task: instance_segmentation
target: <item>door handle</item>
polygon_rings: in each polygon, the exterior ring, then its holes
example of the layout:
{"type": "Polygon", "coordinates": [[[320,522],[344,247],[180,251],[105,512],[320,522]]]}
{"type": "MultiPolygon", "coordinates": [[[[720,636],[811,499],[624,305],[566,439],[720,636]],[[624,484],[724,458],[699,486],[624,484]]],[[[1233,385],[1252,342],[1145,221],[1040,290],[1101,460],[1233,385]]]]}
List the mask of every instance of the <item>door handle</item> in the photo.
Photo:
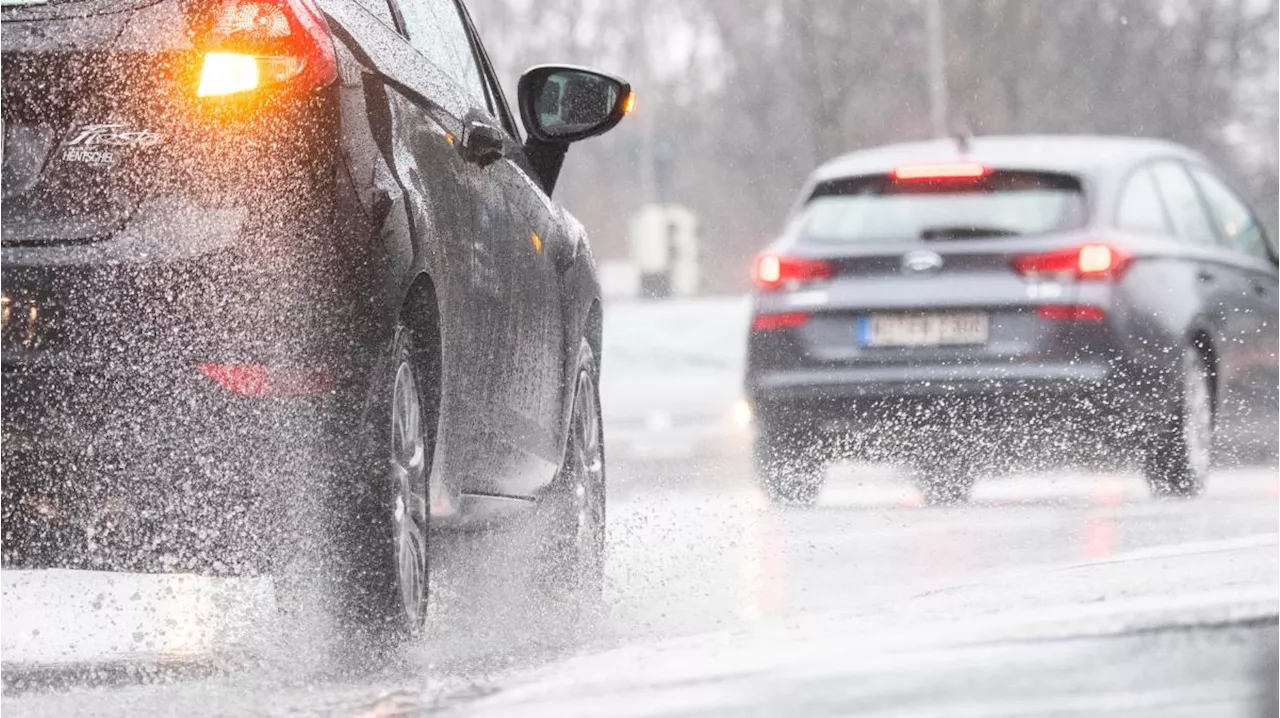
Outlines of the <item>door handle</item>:
{"type": "Polygon", "coordinates": [[[488,165],[502,158],[505,154],[505,133],[500,129],[488,124],[480,122],[471,122],[466,125],[462,144],[463,154],[466,159],[483,167],[488,165]]]}
{"type": "Polygon", "coordinates": [[[1216,275],[1207,270],[1199,270],[1196,275],[1199,282],[1204,283],[1211,283],[1216,281],[1216,275]]]}

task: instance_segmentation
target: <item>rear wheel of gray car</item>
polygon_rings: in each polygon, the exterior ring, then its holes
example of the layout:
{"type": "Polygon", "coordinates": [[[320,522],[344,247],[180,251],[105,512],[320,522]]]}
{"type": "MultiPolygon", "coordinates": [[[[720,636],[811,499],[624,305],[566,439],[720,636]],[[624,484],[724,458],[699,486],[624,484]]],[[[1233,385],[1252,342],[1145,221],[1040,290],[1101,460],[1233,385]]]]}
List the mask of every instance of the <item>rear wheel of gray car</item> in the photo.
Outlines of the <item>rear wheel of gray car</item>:
{"type": "Polygon", "coordinates": [[[916,485],[927,505],[950,505],[964,503],[969,500],[976,480],[975,471],[968,461],[954,454],[917,460],[914,469],[916,485]]]}
{"type": "Polygon", "coordinates": [[[1173,412],[1164,425],[1158,428],[1146,447],[1144,459],[1144,472],[1152,494],[1158,497],[1194,497],[1200,495],[1203,491],[1212,460],[1214,425],[1214,409],[1212,381],[1204,355],[1193,347],[1184,354],[1178,400],[1173,412]]]}
{"type": "Polygon", "coordinates": [[[817,502],[825,481],[827,459],[823,442],[813,431],[797,426],[784,426],[761,422],[754,444],[754,458],[756,474],[761,486],[770,499],[779,504],[806,506],[817,502]]]}

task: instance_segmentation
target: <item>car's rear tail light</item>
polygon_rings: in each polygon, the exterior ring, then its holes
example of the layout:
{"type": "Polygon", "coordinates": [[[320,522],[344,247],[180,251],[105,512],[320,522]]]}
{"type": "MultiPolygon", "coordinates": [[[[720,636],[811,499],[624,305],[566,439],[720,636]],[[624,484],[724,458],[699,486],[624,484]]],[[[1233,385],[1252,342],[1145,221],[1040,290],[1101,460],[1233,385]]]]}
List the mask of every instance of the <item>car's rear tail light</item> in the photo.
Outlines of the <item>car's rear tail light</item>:
{"type": "Polygon", "coordinates": [[[1103,321],[1106,317],[1106,311],[1098,307],[1085,305],[1043,305],[1038,308],[1038,314],[1043,318],[1058,321],[1103,321]]]}
{"type": "Polygon", "coordinates": [[[920,180],[977,179],[983,178],[989,173],[989,169],[981,163],[971,162],[956,162],[952,163],[919,164],[902,166],[893,170],[892,176],[895,180],[902,181],[920,180]]]}
{"type": "Polygon", "coordinates": [[[1016,257],[1012,262],[1013,267],[1019,274],[1033,278],[1043,277],[1061,280],[1102,280],[1113,281],[1121,278],[1132,260],[1131,254],[1125,249],[1108,244],[1091,243],[1078,247],[1016,257]]]}
{"type": "Polygon", "coordinates": [[[806,325],[810,317],[809,313],[799,312],[786,312],[788,313],[765,314],[755,315],[752,320],[752,330],[756,332],[772,331],[798,328],[806,325]]]}
{"type": "Polygon", "coordinates": [[[753,278],[757,286],[767,291],[783,288],[789,288],[812,282],[828,279],[834,274],[832,265],[827,261],[784,256],[764,252],[756,258],[753,274],[753,278]]]}
{"type": "Polygon", "coordinates": [[[253,397],[277,397],[300,396],[329,393],[335,388],[333,374],[326,370],[298,368],[278,368],[257,364],[225,364],[205,363],[198,366],[202,374],[224,388],[236,394],[253,397]]]}
{"type": "Polygon", "coordinates": [[[212,15],[196,46],[204,52],[196,94],[201,97],[218,97],[232,95],[270,86],[310,89],[324,85],[336,78],[337,66],[332,39],[318,9],[312,0],[223,0],[212,15]]]}

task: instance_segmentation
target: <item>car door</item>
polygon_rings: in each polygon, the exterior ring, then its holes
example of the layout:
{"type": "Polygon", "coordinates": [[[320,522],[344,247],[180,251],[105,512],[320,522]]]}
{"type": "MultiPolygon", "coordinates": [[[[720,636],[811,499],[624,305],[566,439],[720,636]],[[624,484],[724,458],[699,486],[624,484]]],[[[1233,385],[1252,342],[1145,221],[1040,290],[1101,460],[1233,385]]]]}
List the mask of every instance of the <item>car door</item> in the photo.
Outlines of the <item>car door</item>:
{"type": "Polygon", "coordinates": [[[560,279],[551,248],[565,243],[559,209],[533,177],[533,170],[525,154],[520,135],[483,46],[463,8],[463,12],[493,111],[492,121],[502,132],[503,146],[502,157],[487,167],[489,181],[502,191],[500,232],[490,236],[493,242],[504,244],[510,250],[513,303],[510,309],[511,352],[507,356],[507,374],[515,380],[510,388],[512,427],[529,459],[529,473],[515,489],[528,494],[550,481],[558,467],[563,442],[559,436],[564,359],[566,347],[560,279]]]}
{"type": "Polygon", "coordinates": [[[1275,262],[1260,223],[1235,192],[1207,168],[1191,165],[1189,169],[1208,207],[1224,251],[1218,271],[1231,274],[1231,295],[1223,298],[1229,305],[1224,313],[1225,340],[1232,348],[1223,354],[1231,358],[1221,366],[1223,396],[1220,402],[1224,427],[1232,432],[1274,431],[1278,385],[1277,368],[1280,339],[1277,328],[1278,315],[1277,274],[1275,262]]]}
{"type": "MultiPolygon", "coordinates": [[[[433,497],[445,485],[453,496],[467,489],[461,467],[474,465],[477,456],[497,452],[483,432],[492,398],[492,386],[475,378],[494,373],[493,358],[475,325],[503,321],[505,306],[494,287],[501,285],[501,273],[490,256],[475,253],[478,220],[471,178],[476,169],[459,148],[471,102],[462,88],[411,42],[403,14],[395,0],[321,0],[333,33],[359,40],[358,51],[364,57],[358,78],[346,69],[339,98],[353,116],[366,115],[368,122],[348,122],[342,129],[344,137],[348,166],[365,206],[379,217],[392,277],[406,277],[424,269],[431,273],[442,318],[442,416],[432,477],[433,497]]],[[[389,293],[382,301],[399,303],[404,286],[369,286],[370,293],[389,293]]],[[[417,41],[425,47],[429,25],[420,23],[417,41]]]]}
{"type": "Polygon", "coordinates": [[[504,234],[505,197],[490,176],[485,162],[474,151],[475,127],[492,123],[486,90],[473,57],[458,8],[453,0],[392,0],[408,45],[415,49],[427,90],[419,111],[430,116],[410,144],[416,157],[410,170],[414,186],[426,188],[445,180],[452,186],[440,195],[424,191],[423,203],[448,225],[437,227],[428,221],[425,242],[437,241],[442,252],[434,279],[442,299],[444,361],[442,421],[437,461],[446,480],[459,493],[498,495],[510,493],[509,483],[528,472],[526,456],[510,424],[512,385],[508,364],[513,345],[511,337],[513,294],[511,247],[494,239],[504,234]]]}
{"type": "Polygon", "coordinates": [[[1245,359],[1245,350],[1238,340],[1238,323],[1233,315],[1238,311],[1242,298],[1248,290],[1241,273],[1235,270],[1221,244],[1212,218],[1183,162],[1170,160],[1157,163],[1151,168],[1178,238],[1192,247],[1186,258],[1196,263],[1193,291],[1199,295],[1202,312],[1197,328],[1206,329],[1211,336],[1217,364],[1218,414],[1219,421],[1233,421],[1236,415],[1238,390],[1235,370],[1245,359]]]}
{"type": "Polygon", "coordinates": [[[443,281],[458,283],[455,294],[466,302],[447,316],[446,336],[466,346],[454,376],[459,389],[444,399],[463,404],[449,415],[471,415],[465,423],[467,435],[449,443],[448,471],[465,493],[528,495],[551,480],[558,465],[547,450],[544,394],[551,390],[545,368],[547,352],[548,340],[559,328],[542,307],[548,295],[540,286],[540,268],[545,262],[541,237],[547,227],[528,213],[517,188],[519,178],[509,158],[520,152],[520,143],[511,135],[509,113],[497,103],[464,9],[454,0],[401,0],[398,4],[410,42],[445,75],[445,83],[460,91],[464,100],[452,117],[456,124],[455,145],[466,166],[460,176],[470,205],[471,232],[448,267],[459,268],[443,281]]]}

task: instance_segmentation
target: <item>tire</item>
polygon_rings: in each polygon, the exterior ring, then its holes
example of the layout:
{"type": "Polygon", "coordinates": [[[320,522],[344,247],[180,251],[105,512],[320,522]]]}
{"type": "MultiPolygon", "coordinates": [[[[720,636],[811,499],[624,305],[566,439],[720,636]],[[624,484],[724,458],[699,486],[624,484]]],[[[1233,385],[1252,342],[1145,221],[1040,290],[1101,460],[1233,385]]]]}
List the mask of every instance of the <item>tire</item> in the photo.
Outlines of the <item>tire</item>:
{"type": "Polygon", "coordinates": [[[584,339],[580,345],[565,453],[555,481],[539,501],[539,519],[542,547],[536,572],[539,596],[554,609],[578,616],[588,613],[599,604],[603,591],[606,550],[606,513],[607,503],[604,434],[598,387],[598,371],[594,352],[584,339]]]}
{"type": "Polygon", "coordinates": [[[319,497],[291,535],[292,555],[276,576],[277,597],[287,611],[305,613],[310,621],[318,609],[336,639],[352,651],[393,647],[422,634],[426,618],[428,574],[428,480],[433,462],[438,415],[438,356],[424,351],[431,339],[399,328],[381,379],[377,409],[357,454],[363,456],[350,469],[340,463],[326,476],[328,487],[314,486],[319,497]]]}
{"type": "Polygon", "coordinates": [[[922,495],[926,504],[935,506],[963,504],[969,501],[976,478],[975,470],[968,462],[951,453],[927,459],[917,459],[914,470],[916,486],[922,495]]]}
{"type": "Polygon", "coordinates": [[[1205,359],[1199,350],[1190,347],[1183,356],[1178,397],[1175,408],[1164,424],[1157,428],[1146,447],[1143,459],[1144,473],[1152,494],[1157,497],[1189,498],[1199,496],[1203,491],[1212,460],[1214,424],[1214,407],[1212,382],[1205,359]]]}
{"type": "Polygon", "coordinates": [[[754,462],[758,481],[768,497],[774,502],[781,505],[810,506],[817,502],[824,484],[827,465],[824,443],[813,432],[797,427],[783,427],[761,422],[754,444],[754,462]]]}

